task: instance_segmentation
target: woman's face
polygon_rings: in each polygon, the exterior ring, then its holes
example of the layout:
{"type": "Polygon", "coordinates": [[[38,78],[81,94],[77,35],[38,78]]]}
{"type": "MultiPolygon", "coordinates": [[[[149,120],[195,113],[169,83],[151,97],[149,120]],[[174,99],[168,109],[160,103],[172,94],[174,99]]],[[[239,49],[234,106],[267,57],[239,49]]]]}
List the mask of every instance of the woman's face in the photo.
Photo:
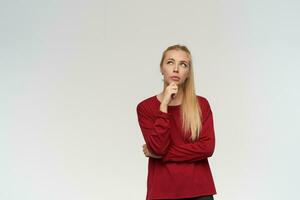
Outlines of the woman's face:
{"type": "Polygon", "coordinates": [[[189,58],[186,52],[181,50],[171,50],[167,51],[161,68],[161,72],[164,76],[164,80],[169,84],[174,81],[177,85],[179,85],[183,84],[188,76],[190,67],[189,64],[189,58]]]}

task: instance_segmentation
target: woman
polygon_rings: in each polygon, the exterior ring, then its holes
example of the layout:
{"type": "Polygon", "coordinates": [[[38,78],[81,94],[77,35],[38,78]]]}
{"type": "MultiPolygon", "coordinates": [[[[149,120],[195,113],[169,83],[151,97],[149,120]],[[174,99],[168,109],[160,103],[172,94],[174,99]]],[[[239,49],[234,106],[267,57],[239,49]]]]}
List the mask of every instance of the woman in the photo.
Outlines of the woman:
{"type": "Polygon", "coordinates": [[[143,151],[148,160],[147,195],[145,200],[160,199],[183,199],[206,200],[214,200],[213,196],[216,192],[212,174],[209,166],[208,157],[212,156],[215,146],[215,138],[212,112],[208,100],[204,97],[195,94],[194,79],[191,54],[186,46],[178,45],[174,45],[167,48],[163,53],[160,65],[160,71],[164,78],[164,87],[162,93],[150,97],[141,101],[136,108],[139,124],[146,144],[143,145],[143,151]]]}

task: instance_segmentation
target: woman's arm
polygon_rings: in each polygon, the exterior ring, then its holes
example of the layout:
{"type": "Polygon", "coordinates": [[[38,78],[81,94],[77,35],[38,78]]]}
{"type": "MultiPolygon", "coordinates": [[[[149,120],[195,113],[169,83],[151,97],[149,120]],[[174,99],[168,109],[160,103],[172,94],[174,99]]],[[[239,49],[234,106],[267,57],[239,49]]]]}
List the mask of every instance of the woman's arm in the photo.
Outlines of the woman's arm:
{"type": "Polygon", "coordinates": [[[146,106],[142,104],[138,104],[136,109],[138,118],[138,121],[145,141],[150,152],[158,156],[161,156],[167,153],[167,150],[170,143],[170,120],[171,114],[166,112],[163,112],[164,108],[161,107],[152,117],[149,111],[146,107],[146,106]]]}
{"type": "Polygon", "coordinates": [[[158,156],[150,152],[149,149],[148,149],[146,144],[144,144],[143,147],[143,151],[146,157],[150,157],[158,159],[163,157],[162,156],[158,156]]]}
{"type": "Polygon", "coordinates": [[[189,143],[177,145],[173,144],[168,148],[168,152],[167,154],[163,156],[163,161],[166,162],[191,162],[201,160],[212,156],[215,148],[215,136],[213,120],[213,114],[210,108],[208,101],[206,101],[205,113],[204,120],[202,125],[202,129],[200,132],[200,138],[196,141],[193,143],[189,143]]]}

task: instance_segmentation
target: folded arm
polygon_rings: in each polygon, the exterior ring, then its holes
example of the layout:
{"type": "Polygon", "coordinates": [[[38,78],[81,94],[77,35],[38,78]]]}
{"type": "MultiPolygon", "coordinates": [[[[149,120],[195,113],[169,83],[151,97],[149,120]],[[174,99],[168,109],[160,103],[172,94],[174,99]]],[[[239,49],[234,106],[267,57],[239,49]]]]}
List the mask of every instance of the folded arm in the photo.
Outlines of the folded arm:
{"type": "Polygon", "coordinates": [[[192,162],[204,159],[212,156],[215,148],[215,137],[213,119],[213,114],[209,106],[208,101],[207,104],[207,108],[205,111],[205,116],[203,121],[199,139],[192,143],[186,143],[178,145],[173,144],[168,148],[168,152],[162,158],[164,162],[192,162]]]}
{"type": "Polygon", "coordinates": [[[146,107],[140,104],[139,104],[136,109],[139,123],[143,136],[149,150],[156,155],[161,156],[167,153],[167,150],[169,146],[170,142],[170,117],[171,117],[170,113],[166,113],[161,111],[162,110],[157,110],[156,113],[152,114],[149,111],[146,107]]]}

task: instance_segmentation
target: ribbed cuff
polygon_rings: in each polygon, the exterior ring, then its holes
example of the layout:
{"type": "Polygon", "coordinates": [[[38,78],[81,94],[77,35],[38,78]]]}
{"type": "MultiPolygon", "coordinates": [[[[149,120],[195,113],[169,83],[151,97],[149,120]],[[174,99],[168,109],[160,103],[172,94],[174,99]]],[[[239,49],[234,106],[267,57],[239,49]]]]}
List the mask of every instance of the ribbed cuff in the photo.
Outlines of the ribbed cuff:
{"type": "Polygon", "coordinates": [[[169,113],[161,112],[163,111],[159,110],[157,112],[157,116],[164,118],[165,118],[169,119],[172,115],[169,113]]]}

